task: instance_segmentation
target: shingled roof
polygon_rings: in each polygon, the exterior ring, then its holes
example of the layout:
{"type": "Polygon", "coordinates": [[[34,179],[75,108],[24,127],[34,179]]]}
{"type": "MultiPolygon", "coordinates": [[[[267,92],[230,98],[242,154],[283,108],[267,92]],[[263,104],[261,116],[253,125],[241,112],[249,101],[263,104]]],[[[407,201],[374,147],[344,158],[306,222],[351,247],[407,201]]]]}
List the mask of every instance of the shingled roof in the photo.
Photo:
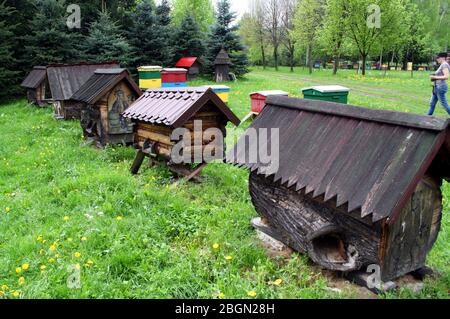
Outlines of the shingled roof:
{"type": "Polygon", "coordinates": [[[45,79],[47,74],[46,67],[44,66],[35,66],[31,72],[26,77],[21,84],[21,86],[25,88],[34,89],[38,87],[45,79]]]}
{"type": "Polygon", "coordinates": [[[116,68],[121,67],[115,62],[107,62],[103,63],[84,63],[69,65],[71,64],[53,65],[49,65],[47,68],[47,73],[53,100],[60,101],[69,100],[73,95],[83,84],[87,82],[97,69],[116,68]]]}
{"type": "Polygon", "coordinates": [[[220,52],[218,54],[214,62],[215,65],[231,65],[232,63],[230,58],[226,50],[222,48],[220,52]]]}
{"type": "Polygon", "coordinates": [[[139,96],[143,93],[141,91],[133,80],[130,75],[127,69],[97,69],[94,73],[85,84],[83,84],[77,92],[75,92],[71,99],[77,101],[84,102],[90,104],[94,104],[107,92],[123,80],[127,82],[131,89],[139,96]]]}
{"type": "MultiPolygon", "coordinates": [[[[270,175],[264,174],[264,165],[248,163],[248,156],[236,155],[238,149],[237,144],[227,157],[227,162],[244,167],[313,198],[320,198],[326,202],[331,201],[338,207],[345,207],[349,213],[359,210],[363,218],[372,215],[372,221],[376,222],[387,218],[391,221],[396,219],[426,172],[434,166],[433,175],[450,179],[450,120],[389,111],[375,110],[326,102],[272,96],[267,99],[267,106],[253,124],[252,128],[280,129],[280,159],[278,172],[270,175]]],[[[244,151],[249,152],[248,144],[244,151]]]]}
{"type": "Polygon", "coordinates": [[[152,89],[148,90],[129,108],[123,114],[124,117],[153,124],[161,124],[177,128],[182,126],[191,119],[193,115],[209,102],[215,105],[222,114],[233,124],[238,125],[240,121],[221,99],[210,89],[195,87],[190,87],[186,88],[170,88],[152,89]]]}

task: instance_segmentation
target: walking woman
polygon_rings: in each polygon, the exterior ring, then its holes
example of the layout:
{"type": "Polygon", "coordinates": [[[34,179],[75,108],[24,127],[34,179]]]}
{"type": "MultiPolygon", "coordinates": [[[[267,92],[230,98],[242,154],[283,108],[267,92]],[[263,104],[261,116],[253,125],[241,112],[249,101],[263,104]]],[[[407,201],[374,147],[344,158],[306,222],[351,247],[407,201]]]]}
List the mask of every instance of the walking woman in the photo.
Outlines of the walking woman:
{"type": "Polygon", "coordinates": [[[436,73],[429,78],[434,82],[433,96],[431,97],[430,108],[428,115],[432,116],[435,111],[436,104],[440,101],[442,105],[450,116],[450,108],[447,100],[446,95],[448,91],[448,83],[450,71],[450,66],[447,62],[448,53],[441,53],[436,57],[437,62],[440,66],[436,73]]]}

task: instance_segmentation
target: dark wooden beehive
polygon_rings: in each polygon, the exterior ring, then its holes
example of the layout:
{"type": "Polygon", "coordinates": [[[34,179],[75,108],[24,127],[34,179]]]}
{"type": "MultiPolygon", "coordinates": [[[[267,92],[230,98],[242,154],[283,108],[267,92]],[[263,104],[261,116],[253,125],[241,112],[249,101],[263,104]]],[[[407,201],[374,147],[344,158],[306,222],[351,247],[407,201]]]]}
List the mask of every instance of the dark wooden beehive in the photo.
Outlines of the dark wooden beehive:
{"type": "Polygon", "coordinates": [[[91,63],[69,64],[63,64],[49,65],[47,68],[47,73],[54,109],[54,115],[56,119],[62,119],[66,120],[71,119],[80,119],[83,103],[71,99],[73,95],[82,85],[88,81],[97,69],[116,68],[120,67],[116,62],[106,62],[104,63],[91,63]]]}
{"type": "Polygon", "coordinates": [[[85,138],[93,138],[102,145],[113,144],[129,144],[133,142],[134,133],[132,121],[124,119],[121,115],[142,93],[126,69],[97,69],[91,77],[72,97],[70,101],[74,103],[80,103],[81,111],[81,124],[85,138]]]}
{"type": "MultiPolygon", "coordinates": [[[[450,178],[450,137],[449,120],[403,113],[375,110],[324,102],[272,96],[268,98],[266,107],[254,123],[251,129],[256,129],[260,138],[267,139],[266,135],[259,134],[261,128],[279,129],[279,169],[275,172],[267,172],[263,163],[250,163],[244,155],[252,149],[242,139],[227,156],[227,162],[250,169],[250,193],[256,209],[280,240],[289,246],[303,253],[307,253],[313,261],[327,269],[346,272],[357,271],[371,265],[380,265],[382,280],[391,280],[424,267],[427,255],[433,247],[439,232],[442,213],[442,181],[450,178]],[[241,147],[246,150],[237,156],[237,150],[241,147]]],[[[270,140],[262,140],[262,144],[276,143],[270,140]]]]}
{"type": "MultiPolygon", "coordinates": [[[[224,140],[219,141],[217,137],[211,139],[203,134],[207,129],[212,128],[220,129],[224,139],[226,134],[226,126],[229,121],[238,126],[240,121],[226,105],[211,89],[201,88],[164,88],[148,90],[127,110],[123,113],[124,117],[132,120],[135,124],[135,144],[140,153],[161,158],[170,164],[172,160],[172,149],[177,142],[172,139],[172,132],[178,128],[184,128],[191,132],[191,137],[201,139],[203,145],[187,147],[182,151],[192,153],[196,151],[204,152],[205,148],[217,145],[225,145],[224,140]],[[202,132],[194,132],[194,121],[202,121],[202,132]],[[197,146],[201,150],[194,150],[197,146]]],[[[140,164],[132,170],[136,174],[140,164]]],[[[193,144],[189,140],[189,146],[193,144]]]]}
{"type": "Polygon", "coordinates": [[[230,67],[232,64],[231,60],[228,54],[225,49],[221,49],[221,50],[218,54],[214,62],[215,72],[215,80],[217,83],[226,82],[230,81],[230,67]]]}
{"type": "Polygon", "coordinates": [[[51,99],[51,95],[49,89],[47,75],[47,70],[45,66],[36,66],[27,76],[21,84],[22,87],[26,89],[28,102],[36,105],[42,107],[46,106],[51,99]]]}

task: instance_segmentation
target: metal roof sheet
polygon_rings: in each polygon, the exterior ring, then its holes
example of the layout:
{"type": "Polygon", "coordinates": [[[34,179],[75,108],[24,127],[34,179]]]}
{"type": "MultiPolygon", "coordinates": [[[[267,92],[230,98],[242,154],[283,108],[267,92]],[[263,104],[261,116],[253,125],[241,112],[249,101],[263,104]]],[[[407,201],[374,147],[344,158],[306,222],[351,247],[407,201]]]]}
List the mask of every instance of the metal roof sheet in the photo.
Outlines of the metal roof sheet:
{"type": "Polygon", "coordinates": [[[94,63],[90,64],[88,63],[69,65],[52,65],[48,66],[47,71],[48,78],[53,100],[58,101],[69,100],[73,95],[94,73],[97,69],[112,68],[119,68],[120,66],[114,62],[110,62],[108,63],[94,63]]]}
{"type": "Polygon", "coordinates": [[[175,66],[177,67],[181,67],[188,68],[192,67],[198,59],[197,57],[183,57],[177,62],[175,66]]]}
{"type": "Polygon", "coordinates": [[[45,79],[47,74],[45,66],[35,66],[31,72],[26,77],[21,84],[22,87],[33,89],[37,88],[45,79]]]}
{"type": "MultiPolygon", "coordinates": [[[[374,110],[327,102],[271,96],[267,100],[267,106],[253,124],[252,128],[279,129],[280,134],[279,147],[279,169],[275,174],[265,175],[263,163],[249,163],[248,156],[251,146],[245,145],[245,154],[238,153],[237,144],[227,157],[227,162],[247,168],[295,190],[313,198],[323,197],[325,202],[335,200],[336,207],[347,207],[348,212],[360,211],[362,218],[371,215],[374,223],[386,218],[396,219],[409,198],[445,143],[447,151],[450,150],[450,120],[441,119],[397,112],[374,110]]],[[[444,166],[441,177],[450,178],[449,167],[444,166]]],[[[269,134],[265,134],[263,144],[270,145],[269,134]]]]}
{"type": "Polygon", "coordinates": [[[237,125],[241,122],[219,97],[210,89],[198,87],[190,87],[186,88],[170,88],[152,89],[148,90],[128,109],[123,114],[124,117],[129,118],[133,120],[175,127],[180,127],[185,123],[208,102],[212,103],[223,113],[226,118],[234,124],[237,125]]]}
{"type": "Polygon", "coordinates": [[[89,104],[93,104],[97,102],[101,97],[115,86],[122,80],[126,81],[129,85],[132,90],[138,95],[136,96],[141,96],[141,92],[139,88],[136,84],[131,77],[129,73],[126,69],[97,69],[94,73],[85,84],[83,84],[80,88],[71,98],[72,100],[84,102],[89,104]]]}

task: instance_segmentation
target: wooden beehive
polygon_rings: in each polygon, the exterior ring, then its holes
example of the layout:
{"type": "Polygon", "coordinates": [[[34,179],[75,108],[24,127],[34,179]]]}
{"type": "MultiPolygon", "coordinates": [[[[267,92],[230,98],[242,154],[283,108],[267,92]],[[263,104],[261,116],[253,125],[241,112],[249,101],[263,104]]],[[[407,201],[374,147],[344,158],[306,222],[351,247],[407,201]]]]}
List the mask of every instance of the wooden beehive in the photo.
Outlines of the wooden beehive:
{"type": "Polygon", "coordinates": [[[49,89],[47,75],[47,70],[45,66],[36,66],[27,76],[21,84],[22,87],[26,89],[27,97],[28,102],[36,105],[42,107],[46,106],[51,99],[51,95],[49,89]]]}
{"type": "Polygon", "coordinates": [[[215,74],[215,82],[219,83],[224,82],[229,82],[230,80],[230,67],[232,64],[231,60],[228,54],[225,49],[221,49],[221,50],[218,54],[214,62],[215,74]]]}
{"type": "Polygon", "coordinates": [[[90,63],[68,64],[57,64],[47,66],[47,73],[54,109],[54,117],[57,119],[62,119],[66,120],[73,119],[80,119],[83,103],[71,99],[73,95],[82,85],[88,81],[97,69],[102,69],[119,68],[119,65],[115,62],[106,62],[104,63],[90,63]]]}
{"type": "MultiPolygon", "coordinates": [[[[161,159],[170,164],[174,162],[173,155],[174,146],[179,142],[172,135],[176,128],[185,128],[190,133],[192,140],[196,139],[201,142],[196,144],[191,141],[185,141],[186,145],[181,152],[188,158],[194,158],[196,154],[202,153],[207,149],[215,148],[223,159],[226,131],[226,126],[229,121],[236,125],[240,121],[225,104],[211,89],[199,88],[166,88],[148,90],[127,110],[123,113],[124,117],[132,120],[135,124],[135,144],[139,152],[135,163],[132,169],[133,173],[137,173],[145,155],[161,159]],[[211,137],[203,133],[210,128],[216,128],[220,130],[222,135],[220,141],[218,136],[211,137]],[[195,130],[194,121],[201,121],[201,131],[195,130]]],[[[204,159],[200,159],[191,164],[205,164],[204,159]]]]}
{"type": "Polygon", "coordinates": [[[200,73],[202,68],[202,65],[197,57],[183,57],[176,63],[175,67],[179,68],[183,68],[187,70],[188,71],[187,76],[188,80],[195,80],[200,73]]]}
{"type": "Polygon", "coordinates": [[[129,144],[133,142],[134,138],[133,123],[120,115],[142,94],[139,88],[126,69],[100,69],[95,71],[91,77],[72,97],[71,101],[81,104],[81,124],[85,138],[92,138],[102,145],[111,144],[129,144]]]}
{"type": "Polygon", "coordinates": [[[278,239],[294,249],[303,253],[307,253],[314,262],[327,269],[346,272],[361,270],[366,271],[369,265],[378,265],[381,270],[381,280],[388,281],[425,267],[426,258],[438,236],[442,214],[442,194],[440,189],[443,179],[450,180],[450,120],[387,111],[373,110],[333,103],[273,96],[267,99],[267,105],[252,126],[258,133],[258,137],[267,140],[252,142],[279,146],[278,169],[269,172],[262,163],[250,163],[246,156],[253,146],[243,144],[243,138],[227,156],[227,162],[250,168],[250,193],[256,209],[278,239]],[[259,133],[260,129],[279,130],[279,141],[267,139],[272,135],[259,133]]]}

